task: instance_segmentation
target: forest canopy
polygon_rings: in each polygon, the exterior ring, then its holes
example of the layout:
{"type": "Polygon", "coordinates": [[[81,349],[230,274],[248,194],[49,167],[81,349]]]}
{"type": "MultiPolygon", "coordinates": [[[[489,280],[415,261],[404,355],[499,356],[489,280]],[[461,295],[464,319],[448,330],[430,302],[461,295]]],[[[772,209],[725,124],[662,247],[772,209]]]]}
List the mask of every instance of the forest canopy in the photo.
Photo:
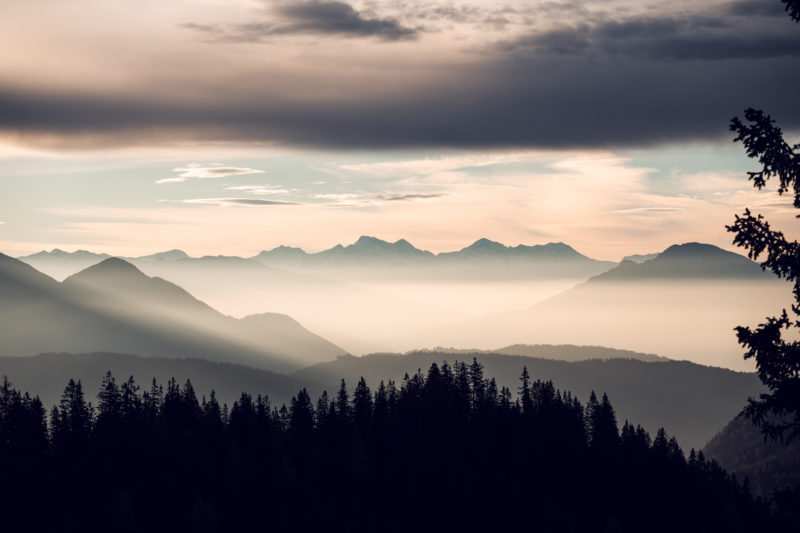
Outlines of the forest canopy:
{"type": "Polygon", "coordinates": [[[120,384],[108,373],[92,407],[80,383],[71,380],[48,418],[41,402],[4,381],[0,391],[0,464],[5,472],[0,497],[5,523],[31,530],[95,531],[313,531],[500,530],[522,527],[542,531],[639,531],[644,530],[733,531],[758,529],[790,519],[750,496],[748,489],[693,449],[688,456],[662,429],[654,437],[625,420],[620,432],[610,398],[593,394],[586,403],[523,371],[517,392],[498,387],[476,362],[434,365],[396,384],[388,381],[372,392],[362,378],[350,392],[343,380],[338,391],[313,399],[302,389],[287,406],[272,406],[267,397],[244,394],[229,408],[218,403],[213,392],[200,398],[189,381],[181,385],[173,378],[164,387],[154,381],[143,392],[131,377],[120,384]],[[47,501],[47,513],[40,512],[41,501],[47,501]]]}

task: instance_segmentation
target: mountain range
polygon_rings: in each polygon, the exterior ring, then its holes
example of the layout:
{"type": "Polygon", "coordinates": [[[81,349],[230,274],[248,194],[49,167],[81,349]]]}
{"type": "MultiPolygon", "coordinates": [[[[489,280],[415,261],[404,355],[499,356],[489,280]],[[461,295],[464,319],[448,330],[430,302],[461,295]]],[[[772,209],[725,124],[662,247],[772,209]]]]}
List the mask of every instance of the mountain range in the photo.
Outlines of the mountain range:
{"type": "MultiPolygon", "coordinates": [[[[243,261],[249,259],[270,267],[292,271],[318,272],[332,271],[337,276],[346,275],[348,270],[356,270],[358,276],[364,275],[364,271],[380,276],[386,270],[394,277],[405,270],[409,276],[417,277],[424,276],[450,280],[455,275],[466,278],[539,278],[546,277],[587,278],[610,269],[617,263],[596,260],[583,255],[564,243],[551,243],[531,246],[521,245],[512,247],[483,238],[458,251],[435,254],[415,247],[403,238],[393,243],[369,236],[361,236],[355,243],[348,245],[339,244],[329,249],[310,254],[299,248],[283,246],[263,251],[251,258],[212,256],[193,258],[181,250],[172,250],[145,256],[124,258],[141,268],[167,263],[243,261]]],[[[19,259],[52,276],[60,279],[110,257],[106,254],[95,254],[81,250],[71,254],[55,249],[50,252],[42,251],[19,259]]]]}
{"type": "Polygon", "coordinates": [[[16,259],[0,254],[0,293],[3,297],[0,307],[0,353],[7,355],[32,355],[44,352],[77,352],[112,351],[164,357],[198,357],[211,360],[246,363],[252,366],[274,370],[292,370],[314,362],[331,359],[344,353],[342,349],[304,329],[300,324],[287,316],[269,313],[251,316],[238,320],[221,314],[176,285],[162,279],[148,277],[130,263],[118,258],[109,258],[69,277],[60,283],[16,259]]]}

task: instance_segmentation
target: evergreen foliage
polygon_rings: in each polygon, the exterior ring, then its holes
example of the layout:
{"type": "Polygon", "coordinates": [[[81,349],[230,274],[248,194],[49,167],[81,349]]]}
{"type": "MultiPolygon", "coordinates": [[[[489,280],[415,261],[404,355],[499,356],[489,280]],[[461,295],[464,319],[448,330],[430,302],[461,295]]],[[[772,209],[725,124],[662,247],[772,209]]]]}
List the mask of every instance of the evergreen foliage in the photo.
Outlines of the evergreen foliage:
{"type": "Polygon", "coordinates": [[[143,393],[131,378],[119,386],[110,372],[103,381],[96,409],[86,401],[80,382],[70,381],[48,427],[41,401],[16,391],[6,379],[0,388],[0,514],[7,531],[383,531],[469,531],[527,529],[534,531],[744,531],[778,527],[791,518],[755,499],[720,467],[692,450],[687,461],[678,444],[661,430],[653,441],[644,429],[625,422],[620,433],[609,397],[593,395],[585,407],[573,396],[524,373],[518,398],[486,377],[479,362],[437,365],[405,378],[401,386],[382,382],[373,393],[362,379],[350,397],[343,381],[334,400],[325,393],[316,402],[302,389],[287,406],[272,407],[267,397],[244,394],[230,407],[220,406],[213,391],[199,400],[190,381],[181,386],[172,378],[164,389],[154,381],[143,393]]]}
{"type": "MultiPolygon", "coordinates": [[[[756,260],[763,257],[762,269],[769,269],[777,276],[793,284],[794,302],[789,313],[784,308],[778,316],[767,317],[765,322],[754,328],[739,326],[736,330],[739,342],[745,349],[745,359],[754,358],[759,378],[770,391],[751,398],[741,413],[762,429],[765,438],[780,439],[789,442],[800,436],[800,343],[796,339],[800,323],[800,242],[787,240],[782,232],[774,230],[761,214],[754,216],[747,208],[742,216],[736,215],[734,224],[726,227],[729,232],[735,233],[734,244],[746,248],[749,258],[756,260]]],[[[745,122],[734,116],[729,129],[737,134],[733,142],[742,142],[748,157],[757,158],[762,170],[748,172],[748,176],[758,190],[766,186],[770,178],[777,182],[777,191],[780,196],[787,192],[793,195],[793,207],[800,210],[800,144],[790,145],[784,138],[782,131],[771,117],[760,110],[749,108],[744,111],[745,122]]],[[[782,0],[789,15],[794,21],[800,23],[800,0],[782,0]]]]}

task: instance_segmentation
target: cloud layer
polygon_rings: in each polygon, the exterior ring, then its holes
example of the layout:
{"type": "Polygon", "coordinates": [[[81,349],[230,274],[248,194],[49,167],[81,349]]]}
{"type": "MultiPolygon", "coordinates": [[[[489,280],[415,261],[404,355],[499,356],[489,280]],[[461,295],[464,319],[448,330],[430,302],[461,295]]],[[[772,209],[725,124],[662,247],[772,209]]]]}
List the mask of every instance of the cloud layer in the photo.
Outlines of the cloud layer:
{"type": "Polygon", "coordinates": [[[90,0],[54,31],[43,31],[31,8],[16,6],[0,24],[0,46],[10,54],[0,71],[0,137],[18,145],[69,148],[156,145],[167,143],[215,143],[348,149],[460,148],[569,148],[635,146],[726,137],[728,119],[750,105],[764,108],[790,130],[800,126],[795,90],[800,84],[800,28],[786,17],[779,2],[771,7],[751,1],[652,7],[624,0],[568,6],[557,4],[514,5],[501,9],[479,2],[465,5],[373,2],[357,5],[336,1],[268,2],[257,7],[197,6],[190,12],[152,2],[146,5],[161,25],[138,20],[128,29],[107,10],[97,10],[92,26],[77,17],[100,0],[90,0]],[[86,28],[107,25],[109,35],[97,37],[86,28]],[[80,47],[75,34],[86,35],[87,46],[80,47]]]}
{"type": "Polygon", "coordinates": [[[229,24],[208,24],[186,23],[183,27],[206,34],[214,40],[236,42],[260,42],[273,36],[292,35],[328,35],[350,37],[373,37],[387,41],[410,39],[416,36],[417,30],[403,26],[392,18],[374,18],[366,17],[347,3],[336,1],[311,0],[303,2],[292,1],[278,4],[273,10],[274,20],[229,24]]]}

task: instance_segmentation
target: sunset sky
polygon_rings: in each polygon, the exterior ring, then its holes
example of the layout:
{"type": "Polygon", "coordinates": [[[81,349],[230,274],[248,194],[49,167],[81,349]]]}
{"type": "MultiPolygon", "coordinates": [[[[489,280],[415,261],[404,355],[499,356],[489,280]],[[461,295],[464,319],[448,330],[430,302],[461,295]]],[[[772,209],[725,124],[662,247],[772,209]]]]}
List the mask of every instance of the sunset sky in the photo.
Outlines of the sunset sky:
{"type": "Polygon", "coordinates": [[[622,255],[659,251],[677,242],[700,241],[731,248],[724,226],[748,205],[791,234],[799,228],[788,199],[752,190],[745,172],[757,168],[731,140],[728,121],[751,105],[769,112],[796,143],[799,129],[800,34],[777,0],[637,2],[632,1],[368,2],[243,0],[83,0],[3,0],[0,21],[0,251],[16,256],[56,247],[134,256],[179,247],[192,254],[252,255],[283,243],[317,251],[367,234],[394,241],[401,238],[435,252],[458,249],[483,236],[509,244],[563,241],[597,259],[618,260],[622,255]]]}

